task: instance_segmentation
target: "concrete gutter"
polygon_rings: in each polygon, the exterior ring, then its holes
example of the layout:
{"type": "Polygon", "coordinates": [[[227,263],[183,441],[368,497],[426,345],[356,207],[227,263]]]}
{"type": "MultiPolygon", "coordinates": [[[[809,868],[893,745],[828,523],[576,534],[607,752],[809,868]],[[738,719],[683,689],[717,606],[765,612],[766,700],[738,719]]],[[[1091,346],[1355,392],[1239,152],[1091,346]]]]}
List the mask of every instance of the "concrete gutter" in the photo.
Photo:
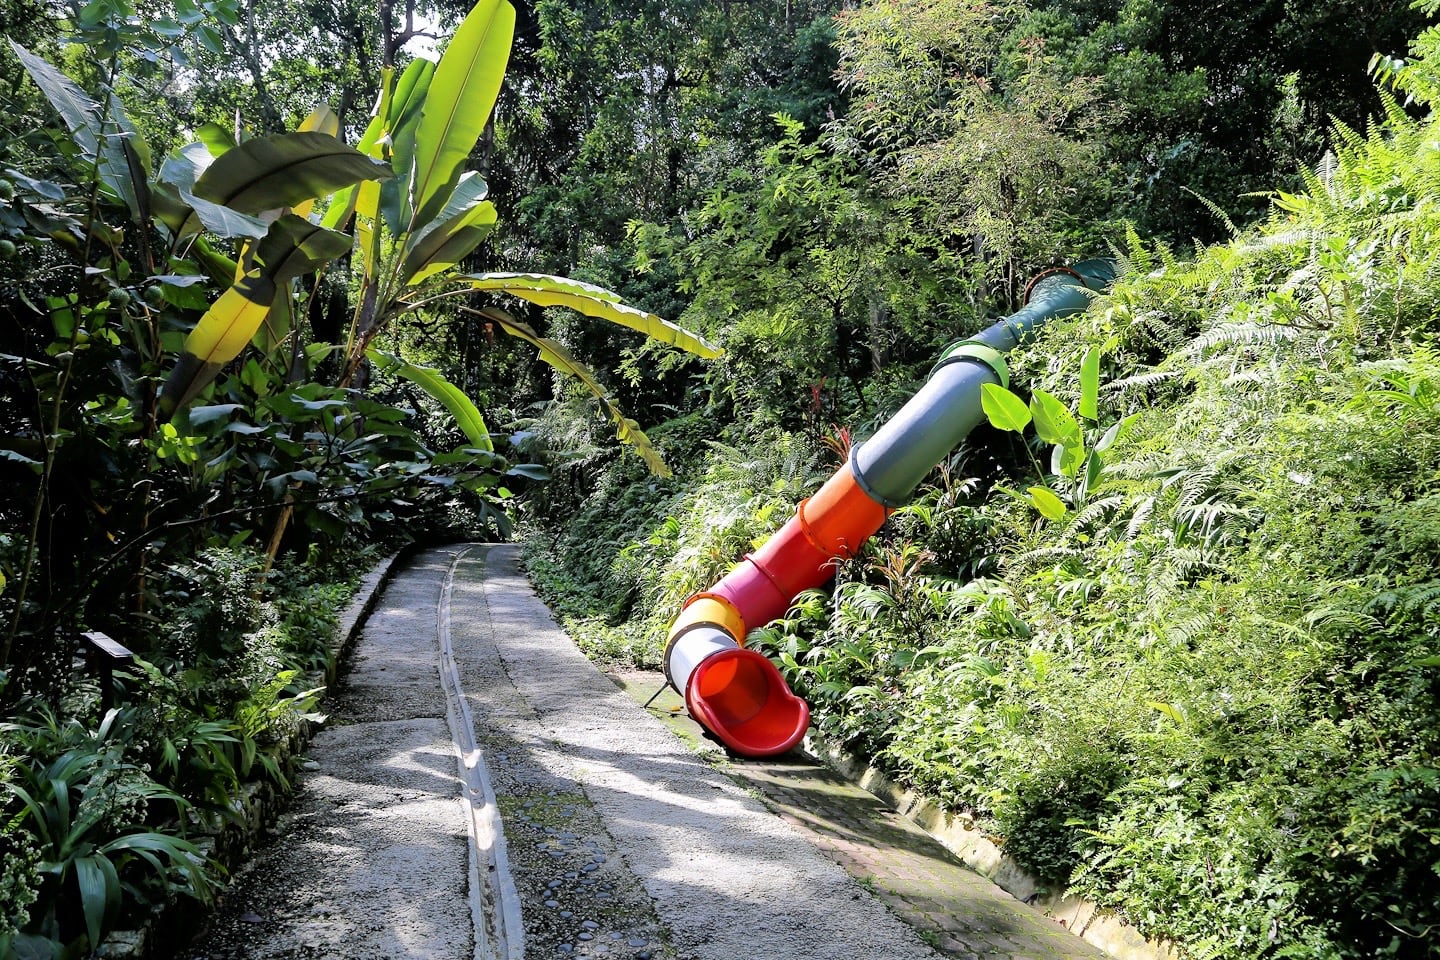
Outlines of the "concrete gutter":
{"type": "Polygon", "coordinates": [[[1068,930],[1119,960],[1180,960],[1180,955],[1169,942],[1148,940],[1117,916],[1087,900],[1050,889],[1004,853],[1004,848],[979,829],[971,818],[945,810],[934,801],[903,786],[861,758],[833,744],[812,730],[805,739],[804,750],[855,784],[886,802],[890,807],[928,833],[965,864],[1016,898],[1063,924],[1068,930]]]}

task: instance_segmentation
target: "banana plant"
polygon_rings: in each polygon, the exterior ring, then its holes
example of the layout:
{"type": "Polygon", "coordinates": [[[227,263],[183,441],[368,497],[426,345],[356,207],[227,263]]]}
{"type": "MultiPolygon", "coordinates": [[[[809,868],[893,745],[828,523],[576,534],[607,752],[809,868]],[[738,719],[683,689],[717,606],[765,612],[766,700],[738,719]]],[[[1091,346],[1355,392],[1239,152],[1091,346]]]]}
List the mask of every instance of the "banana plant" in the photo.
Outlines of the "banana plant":
{"type": "MultiPolygon", "coordinates": [[[[490,120],[513,42],[515,11],[507,0],[479,0],[460,24],[438,63],[418,58],[397,76],[390,67],[382,71],[381,91],[374,114],[356,145],[357,151],[389,166],[390,178],[359,183],[336,194],[319,223],[328,229],[352,228],[360,282],[346,346],[342,385],[351,382],[367,360],[375,361],[374,340],[389,324],[448,300],[469,300],[477,294],[506,296],[542,306],[560,306],[627,327],[704,358],[714,358],[721,352],[702,338],[659,317],[624,304],[618,294],[590,284],[549,275],[525,273],[460,273],[459,264],[495,229],[497,217],[484,180],[464,164],[490,120]]],[[[636,423],[623,415],[594,376],[560,344],[544,337],[491,303],[480,310],[506,332],[533,344],[544,361],[579,380],[597,397],[623,442],[631,444],[656,473],[668,473],[661,457],[636,423]]],[[[457,390],[432,369],[414,367],[390,357],[383,366],[426,390],[452,413],[473,444],[483,424],[472,404],[458,413],[457,390]]]]}

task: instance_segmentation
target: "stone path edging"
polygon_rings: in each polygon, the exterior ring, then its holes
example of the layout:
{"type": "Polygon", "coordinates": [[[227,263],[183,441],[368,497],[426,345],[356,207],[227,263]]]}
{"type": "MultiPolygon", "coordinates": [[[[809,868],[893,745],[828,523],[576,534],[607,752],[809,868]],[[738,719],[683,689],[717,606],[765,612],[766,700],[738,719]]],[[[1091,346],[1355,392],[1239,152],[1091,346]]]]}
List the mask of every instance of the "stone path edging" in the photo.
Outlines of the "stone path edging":
{"type": "Polygon", "coordinates": [[[1146,939],[1119,917],[1082,898],[1055,893],[1027,872],[966,818],[946,811],[933,801],[902,786],[862,758],[831,743],[812,729],[805,738],[804,750],[857,785],[885,801],[902,816],[919,826],[968,866],[1017,898],[1064,924],[1071,932],[1120,960],[1179,960],[1179,955],[1167,944],[1146,939]]]}
{"type": "MultiPolygon", "coordinates": [[[[362,577],[350,602],[339,616],[332,638],[332,645],[337,666],[344,655],[352,646],[360,630],[377,603],[384,587],[392,577],[396,563],[414,548],[408,547],[397,551],[375,565],[362,577]]],[[[335,678],[327,678],[328,682],[333,683],[335,678]]]]}

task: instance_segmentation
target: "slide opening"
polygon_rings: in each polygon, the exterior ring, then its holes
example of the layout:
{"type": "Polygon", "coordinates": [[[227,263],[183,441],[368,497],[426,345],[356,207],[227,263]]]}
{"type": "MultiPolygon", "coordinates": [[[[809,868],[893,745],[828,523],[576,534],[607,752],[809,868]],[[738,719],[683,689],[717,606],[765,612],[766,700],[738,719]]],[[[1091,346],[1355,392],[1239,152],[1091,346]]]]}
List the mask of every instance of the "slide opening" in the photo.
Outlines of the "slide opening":
{"type": "Polygon", "coordinates": [[[809,705],[790,692],[779,672],[768,659],[754,651],[738,648],[713,654],[695,668],[687,685],[686,702],[692,715],[731,749],[744,756],[757,757],[778,755],[789,751],[802,739],[809,723],[809,705]]]}

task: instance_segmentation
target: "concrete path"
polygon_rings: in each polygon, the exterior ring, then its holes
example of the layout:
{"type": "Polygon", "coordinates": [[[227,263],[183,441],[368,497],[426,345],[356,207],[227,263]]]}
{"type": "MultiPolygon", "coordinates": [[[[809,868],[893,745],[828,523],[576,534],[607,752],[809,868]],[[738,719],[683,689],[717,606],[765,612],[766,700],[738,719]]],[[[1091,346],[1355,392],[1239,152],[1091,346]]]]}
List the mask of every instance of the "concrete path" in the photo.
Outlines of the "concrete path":
{"type": "Polygon", "coordinates": [[[400,572],[365,628],[350,673],[333,704],[333,721],[311,747],[316,764],[276,843],[235,883],[207,937],[195,943],[189,957],[336,960],[606,956],[650,960],[906,960],[940,956],[1064,960],[1100,954],[959,865],[914,828],[903,827],[875,799],[802,760],[729,764],[715,748],[696,749],[583,658],[523,578],[513,546],[423,552],[400,572]]]}

